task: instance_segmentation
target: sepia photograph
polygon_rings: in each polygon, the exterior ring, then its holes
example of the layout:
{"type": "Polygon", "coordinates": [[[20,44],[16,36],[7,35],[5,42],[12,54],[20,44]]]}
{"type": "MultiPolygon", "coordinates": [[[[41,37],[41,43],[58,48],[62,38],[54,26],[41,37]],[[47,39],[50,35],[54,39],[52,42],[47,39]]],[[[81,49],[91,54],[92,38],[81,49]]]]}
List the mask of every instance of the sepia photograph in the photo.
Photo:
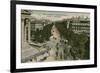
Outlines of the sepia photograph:
{"type": "Polygon", "coordinates": [[[26,1],[12,1],[11,4],[11,72],[22,72],[35,71],[54,70],[67,69],[86,68],[93,67],[97,67],[97,30],[97,21],[96,6],[88,5],[69,4],[53,3],[40,2],[26,1]]]}
{"type": "Polygon", "coordinates": [[[22,63],[33,62],[31,63],[38,62],[47,62],[60,61],[81,60],[86,60],[90,59],[90,13],[86,12],[77,12],[59,11],[52,11],[34,10],[30,10],[22,9],[21,12],[21,61],[22,63]]]}

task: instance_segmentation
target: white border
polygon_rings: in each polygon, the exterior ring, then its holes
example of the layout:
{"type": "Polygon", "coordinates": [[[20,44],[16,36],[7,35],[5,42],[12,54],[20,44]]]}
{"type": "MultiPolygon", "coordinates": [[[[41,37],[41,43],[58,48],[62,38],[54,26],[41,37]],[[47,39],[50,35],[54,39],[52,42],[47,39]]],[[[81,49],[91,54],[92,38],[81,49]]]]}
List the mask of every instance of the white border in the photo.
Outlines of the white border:
{"type": "Polygon", "coordinates": [[[16,67],[17,69],[26,68],[33,68],[46,67],[61,66],[68,66],[77,65],[81,65],[94,64],[94,32],[93,34],[94,30],[94,10],[93,9],[89,9],[77,8],[61,7],[56,7],[46,6],[42,6],[28,5],[16,5],[16,67]],[[90,40],[90,60],[84,60],[70,61],[64,61],[56,62],[58,61],[52,62],[45,62],[39,63],[41,62],[33,63],[21,63],[21,9],[36,10],[42,10],[57,11],[63,11],[78,12],[89,12],[90,14],[90,37],[91,35],[90,40]]]}

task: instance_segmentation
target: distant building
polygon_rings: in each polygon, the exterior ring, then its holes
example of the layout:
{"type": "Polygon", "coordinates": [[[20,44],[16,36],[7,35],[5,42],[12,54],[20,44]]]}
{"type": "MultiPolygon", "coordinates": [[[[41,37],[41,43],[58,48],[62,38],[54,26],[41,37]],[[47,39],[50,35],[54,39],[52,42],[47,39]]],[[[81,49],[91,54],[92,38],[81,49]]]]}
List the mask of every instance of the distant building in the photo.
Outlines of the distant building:
{"type": "Polygon", "coordinates": [[[42,30],[43,30],[43,27],[51,23],[49,22],[51,21],[44,19],[37,19],[33,18],[35,19],[31,18],[31,22],[30,22],[32,30],[36,31],[37,29],[42,30]]]}
{"type": "Polygon", "coordinates": [[[76,33],[80,33],[83,32],[89,35],[90,33],[90,22],[89,18],[84,18],[76,19],[78,18],[74,19],[76,18],[72,19],[68,22],[71,22],[69,24],[69,28],[76,33]]]}

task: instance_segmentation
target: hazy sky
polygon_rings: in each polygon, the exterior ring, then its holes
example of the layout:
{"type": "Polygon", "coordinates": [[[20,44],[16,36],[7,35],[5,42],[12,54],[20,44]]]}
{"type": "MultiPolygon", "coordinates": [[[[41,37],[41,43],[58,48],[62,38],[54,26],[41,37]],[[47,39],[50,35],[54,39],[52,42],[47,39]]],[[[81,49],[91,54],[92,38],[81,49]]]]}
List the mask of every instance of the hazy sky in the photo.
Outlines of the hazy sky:
{"type": "Polygon", "coordinates": [[[32,15],[30,15],[34,18],[41,19],[48,19],[53,21],[58,20],[60,20],[68,18],[81,16],[82,17],[89,17],[90,19],[90,14],[89,13],[81,12],[67,12],[63,11],[65,12],[57,11],[42,11],[36,10],[32,10],[32,15]]]}

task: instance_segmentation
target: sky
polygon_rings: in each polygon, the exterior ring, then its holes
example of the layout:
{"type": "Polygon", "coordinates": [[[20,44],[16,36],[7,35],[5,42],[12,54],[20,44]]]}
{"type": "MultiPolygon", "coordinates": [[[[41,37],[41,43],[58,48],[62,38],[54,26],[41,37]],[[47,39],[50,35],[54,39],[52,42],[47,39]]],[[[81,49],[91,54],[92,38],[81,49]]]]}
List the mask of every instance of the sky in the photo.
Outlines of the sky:
{"type": "Polygon", "coordinates": [[[41,19],[48,19],[52,21],[60,20],[74,17],[78,17],[79,16],[85,18],[86,17],[90,18],[90,13],[82,12],[67,12],[63,11],[65,12],[59,11],[44,11],[40,10],[42,11],[38,10],[31,10],[31,14],[32,12],[31,16],[34,18],[41,19]]]}

